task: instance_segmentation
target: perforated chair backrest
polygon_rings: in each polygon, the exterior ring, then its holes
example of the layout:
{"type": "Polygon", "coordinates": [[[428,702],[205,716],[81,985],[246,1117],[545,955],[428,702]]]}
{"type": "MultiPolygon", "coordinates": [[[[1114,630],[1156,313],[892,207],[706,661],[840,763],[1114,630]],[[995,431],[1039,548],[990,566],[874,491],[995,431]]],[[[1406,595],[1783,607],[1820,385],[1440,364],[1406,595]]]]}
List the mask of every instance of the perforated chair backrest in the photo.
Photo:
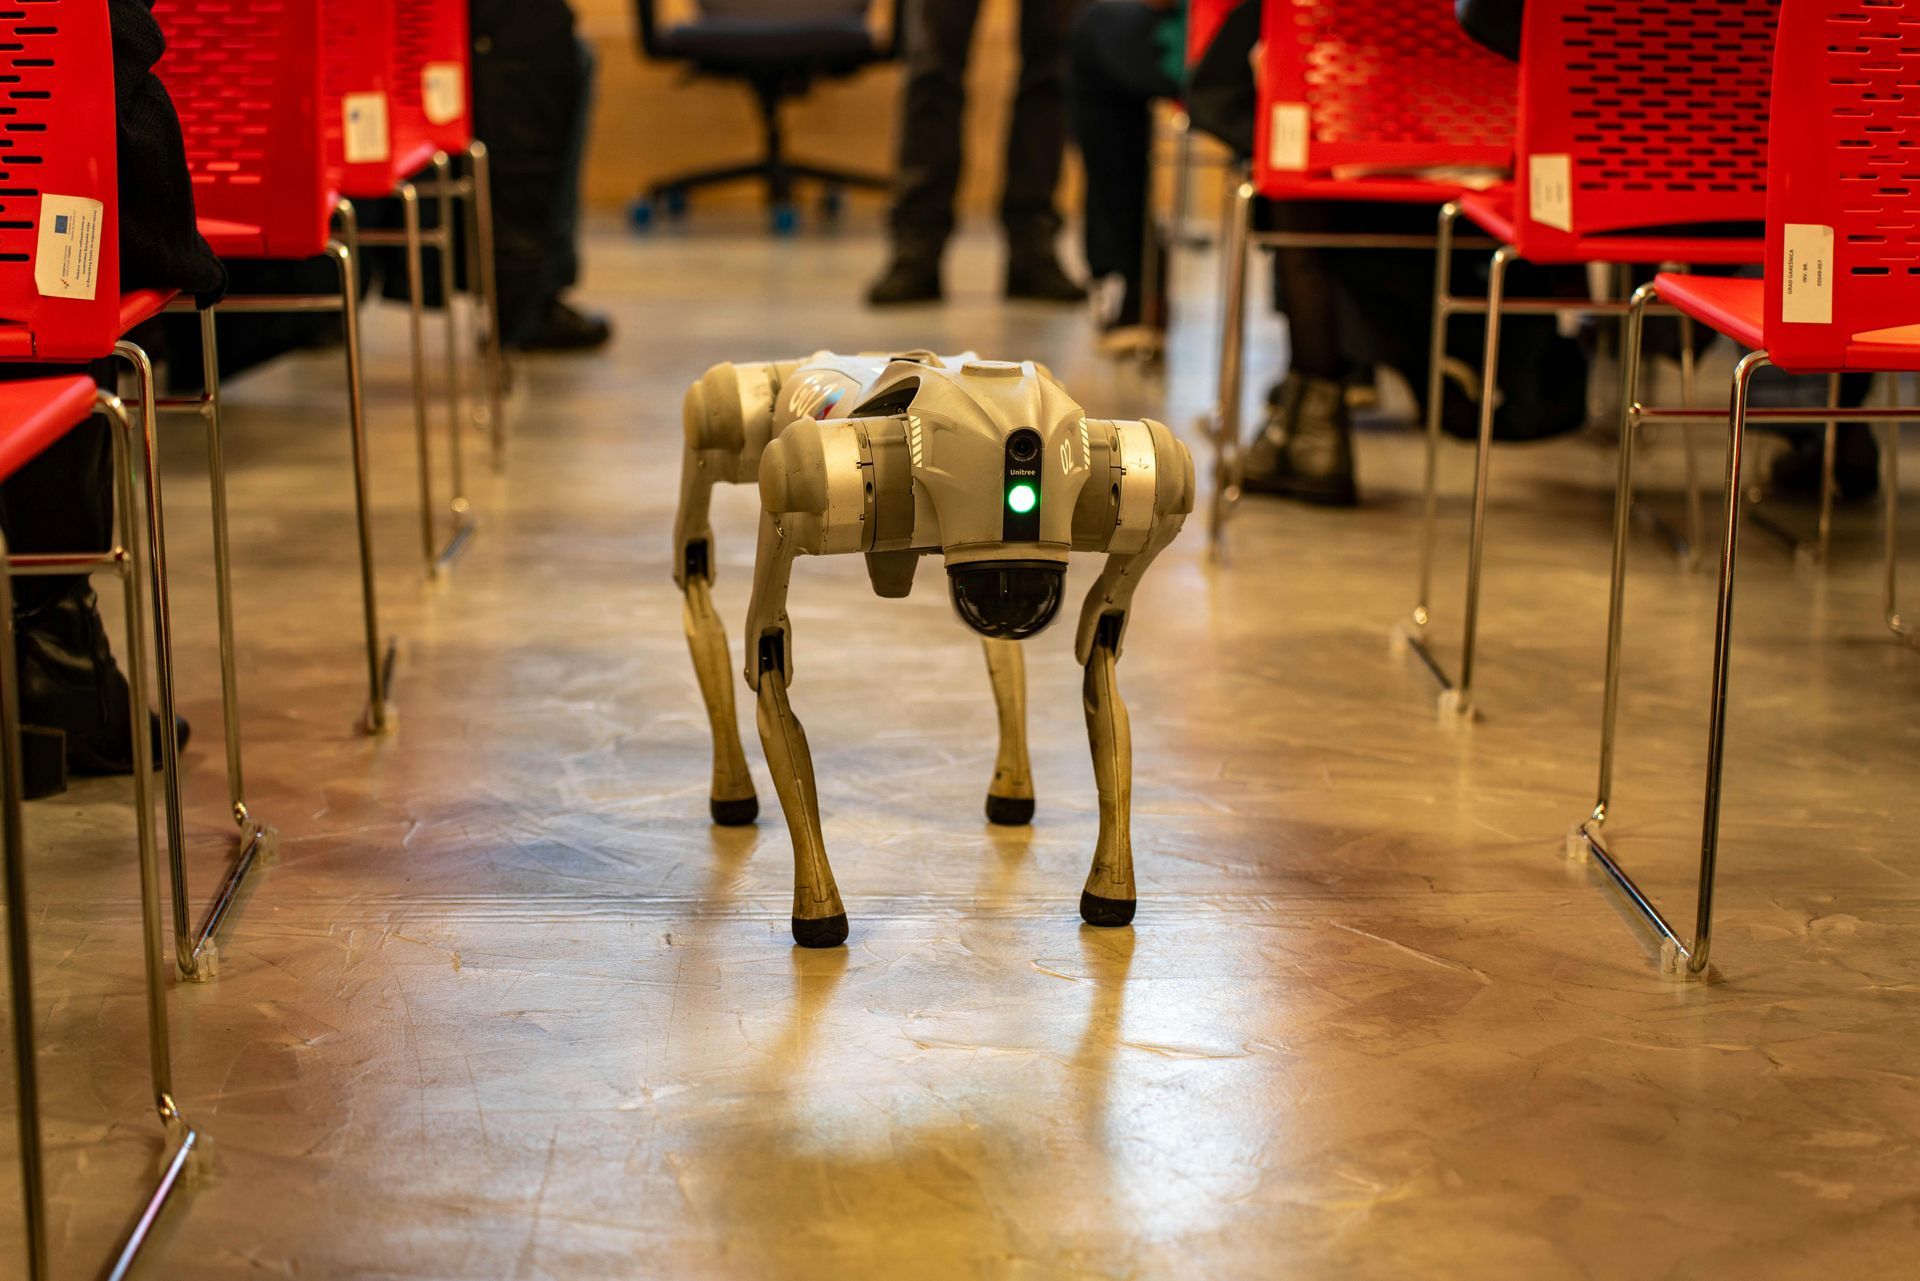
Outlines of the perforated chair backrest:
{"type": "Polygon", "coordinates": [[[99,0],[41,0],[0,8],[0,47],[8,54],[0,67],[0,355],[12,360],[88,361],[109,355],[119,335],[120,290],[114,82],[107,6],[99,0]],[[91,263],[90,288],[83,268],[91,263]]]}
{"type": "Polygon", "coordinates": [[[1575,236],[1704,223],[1759,223],[1764,216],[1767,121],[1779,0],[1529,0],[1524,21],[1521,61],[1517,235],[1523,253],[1544,258],[1575,236]]]}
{"type": "Polygon", "coordinates": [[[331,204],[320,120],[319,50],[321,25],[321,0],[283,0],[270,4],[238,4],[231,0],[157,0],[154,10],[168,47],[157,68],[180,117],[198,216],[260,228],[266,257],[297,260],[320,254],[327,243],[331,204]]]}
{"type": "Polygon", "coordinates": [[[1792,370],[1815,372],[1841,370],[1848,342],[1867,334],[1920,342],[1920,123],[1913,118],[1912,93],[1920,60],[1920,12],[1880,0],[1784,0],[1774,79],[1776,104],[1770,141],[1764,338],[1774,362],[1792,370]]]}
{"type": "Polygon", "coordinates": [[[1379,0],[1365,5],[1342,0],[1266,0],[1255,159],[1255,183],[1264,190],[1305,174],[1322,175],[1339,166],[1405,169],[1439,166],[1502,167],[1512,161],[1516,81],[1513,66],[1468,39],[1459,25],[1452,0],[1379,0]]]}
{"type": "Polygon", "coordinates": [[[320,115],[327,167],[337,190],[347,197],[376,198],[391,195],[396,182],[390,78],[393,36],[392,0],[325,0],[319,52],[322,90],[320,115]]]}
{"type": "Polygon", "coordinates": [[[471,144],[469,0],[392,0],[391,84],[394,144],[401,168],[410,168],[410,153],[438,150],[456,154],[471,144]]]}

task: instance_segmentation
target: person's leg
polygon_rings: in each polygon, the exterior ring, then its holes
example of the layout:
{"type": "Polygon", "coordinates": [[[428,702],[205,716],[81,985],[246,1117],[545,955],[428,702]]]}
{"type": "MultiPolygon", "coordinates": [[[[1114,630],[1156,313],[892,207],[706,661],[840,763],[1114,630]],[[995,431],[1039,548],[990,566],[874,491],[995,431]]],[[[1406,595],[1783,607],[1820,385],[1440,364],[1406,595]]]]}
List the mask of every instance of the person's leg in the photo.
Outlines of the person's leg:
{"type": "Polygon", "coordinates": [[[1145,208],[1149,179],[1152,101],[1179,93],[1160,60],[1156,31],[1178,20],[1177,14],[1143,4],[1114,1],[1089,5],[1080,15],[1071,38],[1068,82],[1070,118],[1086,172],[1085,251],[1093,278],[1118,277],[1125,288],[1115,321],[1121,325],[1139,324],[1141,275],[1146,233],[1145,208]]]}
{"type": "Polygon", "coordinates": [[[603,315],[579,311],[563,297],[579,280],[579,223],[580,195],[596,78],[596,60],[590,43],[576,35],[574,42],[574,80],[577,88],[562,150],[562,165],[554,195],[546,239],[545,276],[547,303],[540,325],[517,344],[523,349],[547,351],[582,351],[600,347],[612,338],[611,325],[603,315]]]}
{"type": "Polygon", "coordinates": [[[868,302],[878,305],[937,300],[941,295],[940,260],[954,224],[954,204],[962,167],[962,116],[965,98],[965,76],[980,0],[908,0],[901,15],[907,77],[899,129],[896,175],[890,219],[893,259],[885,274],[869,289],[868,302]]]}
{"type": "Polygon", "coordinates": [[[554,297],[552,241],[556,209],[562,204],[568,179],[569,142],[585,91],[579,79],[579,57],[572,12],[563,0],[473,0],[471,7],[474,40],[473,87],[475,132],[489,149],[492,169],[497,293],[502,338],[522,345],[536,334],[554,297]]]}
{"type": "MultiPolygon", "coordinates": [[[[1245,490],[1324,505],[1345,506],[1357,503],[1350,425],[1343,380],[1351,362],[1340,341],[1337,287],[1326,250],[1285,247],[1274,252],[1274,289],[1277,308],[1287,316],[1289,337],[1289,372],[1285,379],[1270,390],[1268,415],[1263,429],[1248,448],[1242,473],[1245,490]]],[[[1323,234],[1335,229],[1348,230],[1354,211],[1346,206],[1294,201],[1273,205],[1266,221],[1271,230],[1301,234],[1323,234]]]]}
{"type": "Polygon", "coordinates": [[[1085,297],[1085,290],[1066,276],[1059,266],[1056,243],[1062,220],[1054,200],[1065,148],[1066,118],[1064,83],[1067,35],[1084,0],[1020,0],[1021,67],[1009,121],[1001,215],[1008,242],[1007,295],[1052,301],[1077,301],[1085,297]]]}

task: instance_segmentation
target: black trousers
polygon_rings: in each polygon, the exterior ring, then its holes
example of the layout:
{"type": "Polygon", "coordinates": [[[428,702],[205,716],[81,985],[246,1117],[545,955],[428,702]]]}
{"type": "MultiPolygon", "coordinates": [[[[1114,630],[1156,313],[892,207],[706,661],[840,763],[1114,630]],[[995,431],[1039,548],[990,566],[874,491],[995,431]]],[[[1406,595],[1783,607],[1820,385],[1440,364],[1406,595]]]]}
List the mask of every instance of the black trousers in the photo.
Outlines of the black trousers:
{"type": "Polygon", "coordinates": [[[1127,283],[1127,298],[1137,305],[1144,252],[1153,101],[1176,96],[1181,91],[1165,67],[1156,33],[1179,20],[1177,14],[1141,3],[1112,1],[1088,5],[1076,23],[1071,37],[1069,67],[1070,119],[1086,172],[1085,253],[1093,277],[1119,276],[1127,283]]]}
{"type": "MultiPolygon", "coordinates": [[[[955,197],[962,169],[962,126],[966,70],[981,0],[909,0],[903,15],[907,78],[891,224],[897,251],[937,254],[953,230],[955,197]]],[[[1068,31],[1084,0],[1021,0],[1019,24],[1021,67],[1009,122],[1001,217],[1011,247],[1017,252],[1050,252],[1062,222],[1054,198],[1062,164],[1066,126],[1064,70],[1068,31]]]]}
{"type": "MultiPolygon", "coordinates": [[[[59,439],[0,484],[0,521],[10,553],[105,552],[114,542],[113,440],[107,420],[97,415],[59,439]]],[[[19,576],[12,583],[16,618],[27,618],[48,602],[87,584],[87,575],[19,576]]],[[[114,362],[105,360],[94,366],[0,365],[0,382],[91,373],[105,386],[110,386],[114,362]]]]}

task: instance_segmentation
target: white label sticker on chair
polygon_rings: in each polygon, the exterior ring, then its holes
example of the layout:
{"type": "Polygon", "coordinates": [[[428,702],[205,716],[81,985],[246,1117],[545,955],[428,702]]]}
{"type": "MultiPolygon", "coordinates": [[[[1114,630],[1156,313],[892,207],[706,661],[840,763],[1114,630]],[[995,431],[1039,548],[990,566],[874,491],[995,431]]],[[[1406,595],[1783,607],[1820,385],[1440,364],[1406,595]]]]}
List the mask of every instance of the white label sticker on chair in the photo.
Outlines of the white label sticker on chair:
{"type": "Polygon", "coordinates": [[[34,271],[37,291],[44,296],[91,300],[96,297],[104,205],[98,200],[47,193],[42,195],[34,271]]]}
{"type": "Polygon", "coordinates": [[[1832,226],[1788,223],[1784,227],[1784,245],[1782,322],[1790,324],[1831,324],[1833,319],[1833,282],[1835,233],[1832,226]]]}
{"type": "Polygon", "coordinates": [[[1276,103],[1271,107],[1268,166],[1272,170],[1297,172],[1306,170],[1308,166],[1310,119],[1307,105],[1302,103],[1276,103]]]}
{"type": "Polygon", "coordinates": [[[1571,157],[1567,154],[1534,154],[1529,159],[1530,198],[1529,211],[1531,221],[1566,232],[1572,232],[1572,186],[1571,157]]]}
{"type": "Polygon", "coordinates": [[[464,73],[461,64],[452,62],[428,63],[422,70],[422,86],[424,113],[430,124],[444,125],[461,119],[465,113],[464,73]]]}
{"type": "Polygon", "coordinates": [[[344,160],[351,164],[380,162],[388,159],[390,154],[387,100],[385,92],[370,92],[346,95],[343,100],[344,142],[344,160]]]}

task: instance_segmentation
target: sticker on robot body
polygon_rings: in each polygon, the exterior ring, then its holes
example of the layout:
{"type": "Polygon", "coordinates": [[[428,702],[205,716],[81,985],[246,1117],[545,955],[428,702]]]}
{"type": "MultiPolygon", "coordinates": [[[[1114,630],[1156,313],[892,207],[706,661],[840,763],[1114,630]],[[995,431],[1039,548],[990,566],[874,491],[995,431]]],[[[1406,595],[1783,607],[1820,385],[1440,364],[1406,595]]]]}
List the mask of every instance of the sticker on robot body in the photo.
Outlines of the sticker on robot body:
{"type": "Polygon", "coordinates": [[[96,297],[104,207],[101,201],[46,193],[42,197],[34,266],[35,285],[40,295],[90,301],[96,297]]]}
{"type": "Polygon", "coordinates": [[[1834,228],[1825,225],[1788,223],[1784,228],[1784,241],[1782,321],[1789,324],[1831,324],[1833,319],[1833,287],[1832,278],[1835,237],[1834,228]]]}
{"type": "Polygon", "coordinates": [[[1304,171],[1308,166],[1310,119],[1307,105],[1303,103],[1276,103],[1271,107],[1268,149],[1268,167],[1276,171],[1304,171]]]}
{"type": "Polygon", "coordinates": [[[840,375],[827,372],[805,374],[788,395],[789,419],[809,418],[824,420],[844,397],[848,389],[840,380],[840,375]]]}
{"type": "Polygon", "coordinates": [[[387,97],[384,92],[347,94],[343,100],[344,142],[344,159],[348,164],[375,163],[387,160],[390,154],[387,97]]]}
{"type": "Polygon", "coordinates": [[[424,114],[431,125],[444,125],[461,119],[465,113],[465,93],[463,69],[460,64],[452,62],[428,63],[422,70],[422,90],[424,114]]]}
{"type": "Polygon", "coordinates": [[[1572,173],[1571,156],[1567,154],[1538,154],[1531,157],[1529,163],[1530,204],[1529,211],[1532,220],[1545,226],[1572,233],[1572,173]]]}

